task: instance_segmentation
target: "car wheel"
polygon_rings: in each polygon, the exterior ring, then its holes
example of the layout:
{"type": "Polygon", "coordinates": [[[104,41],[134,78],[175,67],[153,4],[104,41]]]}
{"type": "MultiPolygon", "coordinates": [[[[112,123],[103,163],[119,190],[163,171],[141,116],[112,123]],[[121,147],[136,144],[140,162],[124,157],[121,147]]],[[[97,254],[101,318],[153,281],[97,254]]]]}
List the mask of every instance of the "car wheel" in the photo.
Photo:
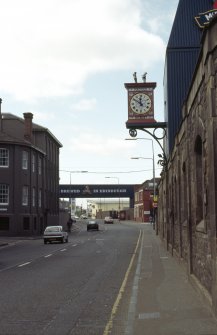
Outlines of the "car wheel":
{"type": "Polygon", "coordinates": [[[66,243],[68,243],[68,238],[66,238],[66,243]]]}
{"type": "Polygon", "coordinates": [[[64,243],[64,236],[61,240],[61,243],[64,243]]]}
{"type": "Polygon", "coordinates": [[[47,244],[47,242],[48,241],[44,240],[44,244],[47,244]]]}

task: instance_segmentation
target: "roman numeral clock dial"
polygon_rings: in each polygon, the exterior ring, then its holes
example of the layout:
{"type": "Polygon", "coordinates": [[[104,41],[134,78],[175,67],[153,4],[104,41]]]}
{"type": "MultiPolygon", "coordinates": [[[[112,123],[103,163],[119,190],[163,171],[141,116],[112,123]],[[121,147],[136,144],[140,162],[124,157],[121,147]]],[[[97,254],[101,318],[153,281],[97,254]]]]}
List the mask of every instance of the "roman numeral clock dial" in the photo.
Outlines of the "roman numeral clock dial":
{"type": "Polygon", "coordinates": [[[138,93],[134,95],[133,95],[130,101],[130,107],[133,112],[137,114],[142,115],[148,113],[151,108],[152,104],[150,97],[147,94],[143,93],[138,93]]]}

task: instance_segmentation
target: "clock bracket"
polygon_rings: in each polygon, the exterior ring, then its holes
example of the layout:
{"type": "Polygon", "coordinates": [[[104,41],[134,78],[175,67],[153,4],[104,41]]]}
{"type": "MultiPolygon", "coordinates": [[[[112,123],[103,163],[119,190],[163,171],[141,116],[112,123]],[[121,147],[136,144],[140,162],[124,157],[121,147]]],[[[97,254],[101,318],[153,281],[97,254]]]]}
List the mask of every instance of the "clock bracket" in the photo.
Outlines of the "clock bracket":
{"type": "Polygon", "coordinates": [[[145,126],[140,124],[134,124],[126,122],[126,128],[129,129],[129,134],[130,136],[135,138],[137,135],[137,130],[140,130],[145,132],[151,136],[158,144],[162,150],[162,154],[158,155],[160,159],[158,160],[158,164],[162,166],[165,170],[167,167],[168,162],[167,157],[165,151],[161,143],[160,144],[160,140],[164,139],[166,136],[167,122],[163,122],[147,123],[145,126]],[[163,136],[158,136],[156,131],[160,129],[163,130],[162,135],[163,136]]]}

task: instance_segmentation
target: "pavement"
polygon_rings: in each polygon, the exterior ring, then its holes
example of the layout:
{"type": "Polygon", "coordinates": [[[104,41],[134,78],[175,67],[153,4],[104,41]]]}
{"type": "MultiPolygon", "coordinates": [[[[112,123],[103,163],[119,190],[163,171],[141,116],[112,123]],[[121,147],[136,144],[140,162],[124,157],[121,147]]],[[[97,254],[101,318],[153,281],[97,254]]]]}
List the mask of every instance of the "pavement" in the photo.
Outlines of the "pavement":
{"type": "Polygon", "coordinates": [[[193,276],[187,277],[186,266],[168,252],[160,238],[156,234],[151,224],[143,224],[141,227],[141,235],[139,247],[136,253],[138,257],[134,260],[133,275],[130,282],[126,287],[131,287],[128,297],[128,301],[123,298],[116,316],[112,318],[113,329],[104,334],[119,335],[217,335],[217,319],[212,312],[211,307],[208,301],[199,291],[198,287],[194,283],[193,276]],[[122,320],[121,324],[125,326],[120,327],[120,320],[122,320]]]}

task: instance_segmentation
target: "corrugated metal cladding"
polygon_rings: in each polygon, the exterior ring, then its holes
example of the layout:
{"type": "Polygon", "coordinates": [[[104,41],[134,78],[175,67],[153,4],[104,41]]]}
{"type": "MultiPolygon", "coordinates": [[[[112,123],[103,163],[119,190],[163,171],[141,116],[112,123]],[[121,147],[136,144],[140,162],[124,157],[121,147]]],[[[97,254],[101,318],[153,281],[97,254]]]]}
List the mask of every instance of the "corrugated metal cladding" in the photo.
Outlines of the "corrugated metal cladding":
{"type": "Polygon", "coordinates": [[[192,77],[197,61],[200,48],[200,43],[202,32],[202,30],[197,26],[194,18],[200,13],[204,12],[213,8],[213,0],[180,0],[178,5],[176,14],[167,47],[165,65],[164,81],[165,101],[165,118],[168,123],[168,133],[166,147],[166,151],[172,151],[176,134],[179,128],[181,122],[182,106],[188,91],[192,77]]]}

